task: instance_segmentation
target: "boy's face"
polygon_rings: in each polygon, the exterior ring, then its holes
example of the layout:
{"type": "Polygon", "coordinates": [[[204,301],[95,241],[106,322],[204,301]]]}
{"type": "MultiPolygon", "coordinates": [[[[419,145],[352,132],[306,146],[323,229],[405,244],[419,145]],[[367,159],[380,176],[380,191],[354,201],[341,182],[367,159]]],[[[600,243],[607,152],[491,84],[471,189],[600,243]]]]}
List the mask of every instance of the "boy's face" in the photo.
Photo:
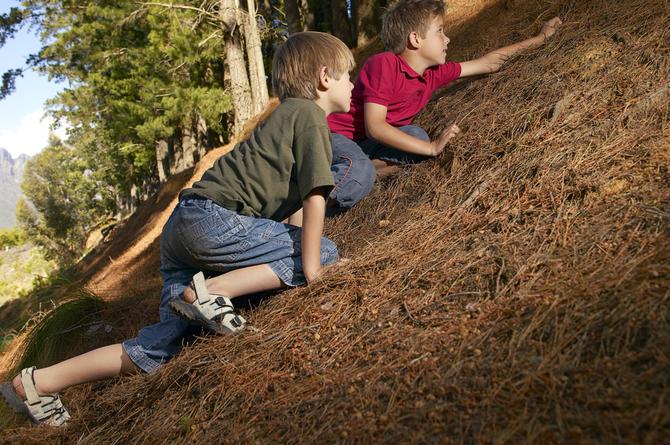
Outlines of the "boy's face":
{"type": "Polygon", "coordinates": [[[432,66],[442,64],[446,62],[446,54],[448,45],[450,40],[444,33],[442,17],[433,17],[424,38],[419,36],[420,41],[419,54],[432,66]]]}
{"type": "Polygon", "coordinates": [[[333,108],[333,112],[348,112],[350,109],[351,96],[353,85],[350,81],[350,74],[348,72],[341,74],[339,79],[330,78],[333,83],[329,89],[329,94],[333,108]]]}

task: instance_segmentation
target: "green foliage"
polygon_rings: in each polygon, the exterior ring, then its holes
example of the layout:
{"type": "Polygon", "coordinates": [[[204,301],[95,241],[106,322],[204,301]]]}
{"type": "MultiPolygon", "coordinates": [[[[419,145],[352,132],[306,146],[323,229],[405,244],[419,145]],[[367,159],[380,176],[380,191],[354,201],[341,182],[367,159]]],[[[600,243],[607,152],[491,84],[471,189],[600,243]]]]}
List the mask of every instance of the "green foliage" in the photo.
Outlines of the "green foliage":
{"type": "Polygon", "coordinates": [[[12,37],[20,25],[24,18],[23,13],[20,8],[16,7],[12,7],[9,12],[4,14],[0,14],[0,48],[6,43],[7,39],[12,37]]]}
{"type": "Polygon", "coordinates": [[[55,268],[54,262],[45,259],[41,250],[33,246],[23,244],[23,245],[0,252],[0,305],[17,298],[22,298],[26,296],[35,288],[43,285],[44,280],[50,275],[55,268]]]}
{"type": "Polygon", "coordinates": [[[27,234],[24,230],[19,227],[13,227],[15,228],[0,229],[0,249],[6,249],[11,247],[15,247],[27,243],[27,234]]]}
{"type": "Polygon", "coordinates": [[[76,298],[60,305],[47,314],[33,327],[28,336],[23,354],[10,375],[27,366],[34,366],[43,367],[61,361],[66,358],[81,341],[83,335],[89,327],[99,319],[99,314],[104,302],[92,293],[82,292],[76,298]]]}
{"type": "MultiPolygon", "coordinates": [[[[24,282],[25,288],[16,293],[12,294],[9,301],[0,301],[1,308],[0,313],[0,335],[8,335],[13,334],[23,329],[37,313],[41,313],[48,307],[52,307],[54,303],[62,300],[62,296],[71,294],[70,289],[76,289],[81,286],[74,281],[74,270],[70,268],[57,268],[53,262],[47,262],[43,272],[27,277],[24,282]]],[[[1,280],[7,282],[8,286],[12,285],[5,275],[1,280]]]]}
{"type": "Polygon", "coordinates": [[[15,84],[17,78],[23,75],[23,69],[11,69],[2,74],[2,79],[0,87],[0,100],[4,99],[15,90],[15,84]]]}
{"type": "Polygon", "coordinates": [[[88,167],[88,163],[79,156],[75,148],[53,138],[48,147],[26,164],[21,188],[31,205],[22,200],[17,205],[17,222],[35,244],[43,248],[47,258],[55,260],[62,264],[70,264],[82,253],[88,233],[97,220],[111,209],[114,203],[113,197],[102,188],[96,176],[88,167]]]}
{"type": "MultiPolygon", "coordinates": [[[[45,36],[54,42],[44,47],[39,56],[38,68],[50,76],[68,80],[72,85],[50,102],[54,116],[66,120],[73,127],[68,142],[76,146],[95,171],[104,168],[103,177],[119,195],[130,194],[131,188],[155,181],[155,145],[157,140],[173,135],[177,129],[191,121],[195,115],[204,117],[209,129],[220,134],[226,131],[221,125],[223,115],[230,110],[230,100],[223,84],[222,39],[206,39],[216,28],[193,11],[156,7],[140,7],[137,2],[127,0],[114,2],[85,1],[74,3],[62,0],[32,0],[26,3],[34,15],[43,13],[41,23],[45,36]]],[[[192,2],[197,8],[202,2],[192,2]]]]}
{"type": "MultiPolygon", "coordinates": [[[[223,45],[218,24],[204,19],[211,16],[192,10],[143,5],[133,0],[106,1],[88,0],[23,0],[21,8],[6,17],[5,35],[10,36],[17,25],[29,22],[40,30],[44,47],[29,59],[29,65],[53,79],[68,82],[68,87],[48,102],[51,115],[59,122],[68,122],[67,143],[52,141],[42,155],[27,167],[24,190],[32,205],[19,204],[19,221],[35,242],[44,248],[48,256],[64,263],[72,262],[80,254],[89,228],[99,219],[129,212],[140,198],[153,190],[157,182],[155,146],[158,140],[169,138],[198,119],[204,119],[211,139],[215,141],[226,134],[226,113],[231,112],[231,99],[224,85],[223,45]]],[[[7,95],[12,89],[18,71],[6,75],[7,95]]],[[[207,3],[186,0],[182,4],[199,8],[207,3]]]]}

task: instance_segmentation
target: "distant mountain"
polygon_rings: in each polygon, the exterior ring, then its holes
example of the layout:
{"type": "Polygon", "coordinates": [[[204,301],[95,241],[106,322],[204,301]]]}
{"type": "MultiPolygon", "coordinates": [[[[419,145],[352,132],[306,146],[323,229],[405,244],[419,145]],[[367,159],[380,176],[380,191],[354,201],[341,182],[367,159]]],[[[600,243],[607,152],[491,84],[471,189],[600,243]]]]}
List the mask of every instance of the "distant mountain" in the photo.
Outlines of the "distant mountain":
{"type": "Polygon", "coordinates": [[[18,201],[22,194],[20,186],[21,181],[26,161],[30,158],[26,155],[21,155],[15,160],[8,151],[0,147],[0,228],[12,227],[16,224],[15,213],[15,208],[18,201]]]}

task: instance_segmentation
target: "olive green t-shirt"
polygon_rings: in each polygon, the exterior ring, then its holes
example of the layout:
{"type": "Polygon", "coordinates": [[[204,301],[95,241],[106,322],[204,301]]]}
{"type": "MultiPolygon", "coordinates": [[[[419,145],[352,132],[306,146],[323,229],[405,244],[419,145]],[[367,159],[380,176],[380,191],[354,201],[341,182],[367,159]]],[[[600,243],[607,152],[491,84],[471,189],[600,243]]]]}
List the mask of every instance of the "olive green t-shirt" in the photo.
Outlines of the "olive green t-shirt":
{"type": "Polygon", "coordinates": [[[289,98],[283,101],[264,123],[260,125],[247,140],[237,144],[232,151],[219,158],[203,177],[190,188],[181,192],[180,198],[198,196],[210,199],[221,206],[240,214],[281,221],[302,207],[302,201],[314,188],[325,187],[327,194],[334,184],[331,170],[332,152],[331,141],[325,113],[313,100],[289,98]]]}

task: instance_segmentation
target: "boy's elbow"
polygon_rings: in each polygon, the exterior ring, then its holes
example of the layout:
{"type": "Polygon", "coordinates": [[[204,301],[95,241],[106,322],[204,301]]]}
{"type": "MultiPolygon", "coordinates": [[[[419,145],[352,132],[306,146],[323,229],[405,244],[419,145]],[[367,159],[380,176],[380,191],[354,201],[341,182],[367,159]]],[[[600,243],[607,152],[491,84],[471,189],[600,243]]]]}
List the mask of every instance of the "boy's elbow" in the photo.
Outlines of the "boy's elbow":
{"type": "Polygon", "coordinates": [[[378,139],[379,135],[379,125],[378,125],[374,123],[366,123],[365,127],[366,135],[369,138],[374,139],[378,139]]]}

